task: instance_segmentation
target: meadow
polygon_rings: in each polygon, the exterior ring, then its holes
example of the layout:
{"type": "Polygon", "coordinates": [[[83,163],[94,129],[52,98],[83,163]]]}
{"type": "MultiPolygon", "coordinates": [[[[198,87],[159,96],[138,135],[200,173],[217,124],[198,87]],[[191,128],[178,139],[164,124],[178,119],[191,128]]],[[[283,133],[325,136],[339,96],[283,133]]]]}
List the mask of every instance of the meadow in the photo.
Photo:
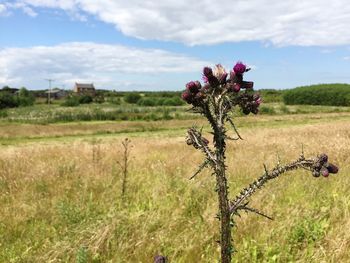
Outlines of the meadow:
{"type": "MultiPolygon", "coordinates": [[[[214,179],[207,170],[190,182],[190,177],[202,160],[201,154],[185,144],[186,129],[194,123],[208,132],[209,128],[203,120],[187,113],[184,105],[169,111],[172,118],[152,120],[136,119],[121,121],[91,119],[87,121],[67,120],[39,117],[32,113],[36,108],[21,108],[8,110],[0,122],[0,262],[151,262],[156,253],[165,255],[173,262],[218,262],[219,248],[216,242],[218,238],[217,205],[214,179]],[[123,158],[121,141],[125,138],[130,138],[132,147],[126,185],[126,195],[121,199],[122,169],[118,164],[123,158]]],[[[350,262],[348,250],[350,246],[350,202],[349,191],[350,113],[348,107],[312,106],[286,106],[278,103],[266,104],[261,115],[244,117],[237,114],[236,123],[244,140],[229,143],[227,153],[231,197],[262,173],[264,162],[270,169],[276,164],[278,155],[284,163],[298,158],[303,144],[306,157],[325,152],[340,168],[340,172],[327,178],[315,178],[310,174],[301,170],[284,175],[264,188],[250,201],[253,206],[273,217],[273,221],[251,214],[242,214],[234,230],[235,246],[237,250],[234,262],[350,262]]]]}

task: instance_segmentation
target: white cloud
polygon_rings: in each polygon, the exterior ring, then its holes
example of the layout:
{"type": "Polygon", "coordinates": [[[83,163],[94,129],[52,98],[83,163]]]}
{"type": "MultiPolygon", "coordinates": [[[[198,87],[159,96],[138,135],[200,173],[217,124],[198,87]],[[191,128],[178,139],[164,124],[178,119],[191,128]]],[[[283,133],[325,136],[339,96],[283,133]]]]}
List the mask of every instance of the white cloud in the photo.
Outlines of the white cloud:
{"type": "Polygon", "coordinates": [[[345,60],[350,60],[350,56],[346,56],[342,58],[345,60]]]}
{"type": "MultiPolygon", "coordinates": [[[[43,80],[46,78],[54,78],[56,82],[70,86],[76,81],[95,82],[99,87],[118,88],[123,88],[127,89],[133,86],[129,83],[134,83],[134,88],[139,88],[145,85],[145,81],[158,83],[160,89],[163,75],[176,74],[192,72],[199,72],[203,66],[210,64],[210,63],[188,56],[157,49],[140,49],[117,45],[110,45],[85,42],[76,42],[74,43],[66,43],[54,46],[38,46],[27,48],[8,48],[0,49],[0,85],[26,86],[30,88],[42,88],[45,84],[43,80]],[[124,84],[124,88],[119,86],[124,84]]],[[[174,87],[165,87],[163,84],[163,89],[176,88],[174,87]]]]}
{"type": "Polygon", "coordinates": [[[0,4],[0,16],[7,16],[8,14],[7,6],[3,4],[0,4]]]}
{"type": "Polygon", "coordinates": [[[126,35],[144,39],[153,39],[182,42],[191,45],[246,41],[260,41],[280,46],[286,45],[319,46],[345,45],[350,43],[349,25],[350,21],[350,6],[347,0],[313,0],[307,1],[281,0],[238,0],[234,1],[224,0],[218,2],[206,0],[201,1],[193,0],[164,0],[160,1],[148,0],[43,0],[17,0],[17,2],[32,7],[60,8],[69,12],[78,12],[93,15],[105,22],[113,24],[126,35]]]}

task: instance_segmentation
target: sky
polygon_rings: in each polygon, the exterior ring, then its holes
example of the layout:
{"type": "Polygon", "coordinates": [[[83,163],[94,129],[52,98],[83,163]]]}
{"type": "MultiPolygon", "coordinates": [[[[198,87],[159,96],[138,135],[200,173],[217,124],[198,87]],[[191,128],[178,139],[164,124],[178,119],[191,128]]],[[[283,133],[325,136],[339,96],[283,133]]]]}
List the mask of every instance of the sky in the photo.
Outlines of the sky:
{"type": "Polygon", "coordinates": [[[183,90],[186,83],[192,80],[201,80],[202,67],[221,63],[229,72],[237,61],[241,61],[253,69],[245,75],[245,79],[253,81],[256,89],[286,89],[298,86],[322,83],[350,83],[350,6],[347,0],[310,0],[306,1],[298,0],[224,0],[218,1],[172,0],[32,0],[0,0],[0,86],[25,87],[29,89],[48,89],[48,79],[53,79],[52,86],[71,90],[75,82],[94,83],[97,89],[158,91],[163,90],[183,90]]]}

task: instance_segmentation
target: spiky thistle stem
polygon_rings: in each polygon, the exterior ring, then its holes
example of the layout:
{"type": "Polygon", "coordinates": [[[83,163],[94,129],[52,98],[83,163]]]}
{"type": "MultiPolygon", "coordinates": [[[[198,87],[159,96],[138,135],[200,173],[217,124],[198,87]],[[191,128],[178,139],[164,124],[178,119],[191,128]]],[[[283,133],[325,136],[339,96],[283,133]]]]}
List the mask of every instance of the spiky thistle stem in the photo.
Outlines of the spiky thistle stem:
{"type": "Polygon", "coordinates": [[[243,140],[238,132],[233,121],[228,114],[234,107],[239,106],[244,114],[254,113],[258,113],[258,108],[261,102],[260,96],[253,93],[253,82],[249,82],[243,81],[243,73],[250,70],[243,64],[239,61],[230,73],[230,78],[226,79],[228,75],[221,65],[217,65],[214,71],[208,67],[203,68],[203,77],[207,83],[203,88],[198,81],[192,81],[186,84],[186,90],[182,93],[182,97],[185,101],[193,106],[192,110],[205,116],[208,121],[212,129],[214,149],[209,146],[209,141],[202,136],[202,132],[193,127],[188,130],[187,135],[187,144],[203,152],[205,156],[205,160],[190,179],[192,179],[208,166],[211,168],[216,179],[216,189],[218,197],[220,228],[221,263],[230,263],[234,249],[232,244],[231,235],[232,227],[235,223],[232,215],[238,215],[240,210],[255,213],[269,219],[273,219],[254,208],[248,207],[248,199],[259,189],[269,181],[288,171],[300,168],[311,170],[314,177],[319,177],[321,174],[326,177],[331,173],[337,173],[338,169],[335,165],[328,163],[328,159],[327,155],[323,154],[313,159],[305,159],[303,152],[298,160],[289,164],[282,166],[278,165],[269,172],[265,166],[265,173],[250,185],[242,190],[233,201],[229,201],[225,159],[226,140],[243,140]],[[225,125],[227,121],[232,128],[237,137],[232,137],[227,135],[225,125]],[[240,93],[241,88],[246,90],[240,93]]]}

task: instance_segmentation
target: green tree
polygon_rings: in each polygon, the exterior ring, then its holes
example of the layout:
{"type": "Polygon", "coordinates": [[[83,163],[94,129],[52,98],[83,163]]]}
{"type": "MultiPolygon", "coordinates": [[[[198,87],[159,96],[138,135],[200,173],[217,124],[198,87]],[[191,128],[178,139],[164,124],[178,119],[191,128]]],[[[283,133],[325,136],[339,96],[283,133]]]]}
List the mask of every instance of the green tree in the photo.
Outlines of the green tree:
{"type": "Polygon", "coordinates": [[[34,104],[35,100],[35,98],[33,94],[28,90],[24,87],[22,87],[22,88],[19,90],[17,98],[19,107],[20,106],[30,106],[34,104]]]}
{"type": "Polygon", "coordinates": [[[15,98],[11,93],[2,91],[1,93],[0,91],[0,109],[10,108],[17,107],[18,107],[18,102],[15,98]]]}

